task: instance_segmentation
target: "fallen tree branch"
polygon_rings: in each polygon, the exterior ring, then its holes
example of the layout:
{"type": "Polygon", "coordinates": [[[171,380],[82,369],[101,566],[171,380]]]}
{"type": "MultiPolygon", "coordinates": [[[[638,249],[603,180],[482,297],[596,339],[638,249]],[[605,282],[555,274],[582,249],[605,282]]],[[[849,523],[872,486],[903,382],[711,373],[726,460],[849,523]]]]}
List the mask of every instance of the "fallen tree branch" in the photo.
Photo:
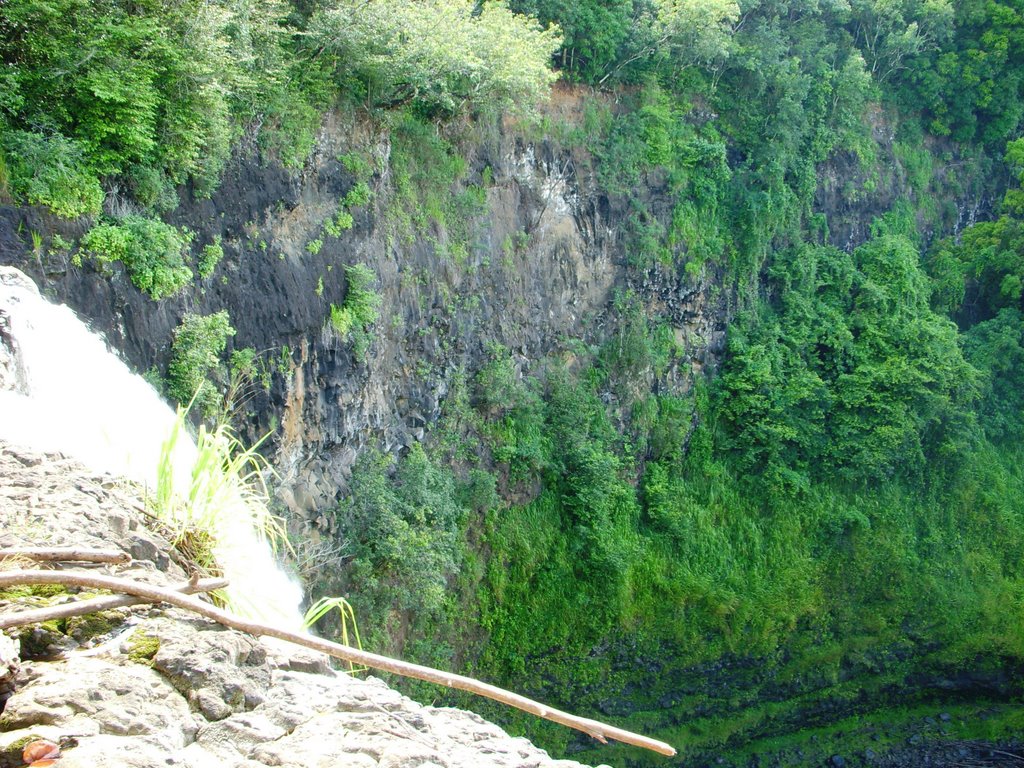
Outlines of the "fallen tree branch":
{"type": "MultiPolygon", "coordinates": [[[[154,602],[145,598],[120,595],[112,595],[71,602],[59,605],[27,610],[0,616],[0,630],[103,611],[154,602]]],[[[169,587],[173,591],[185,594],[208,592],[226,587],[228,580],[218,578],[197,580],[169,587]]]]}
{"type": "Polygon", "coordinates": [[[0,549],[0,559],[9,558],[23,558],[31,560],[52,562],[59,561],[70,561],[117,564],[130,562],[131,558],[129,554],[120,550],[106,550],[70,547],[9,547],[0,549]]]}
{"type": "Polygon", "coordinates": [[[110,576],[64,572],[24,570],[0,573],[0,588],[28,584],[53,584],[83,586],[127,593],[155,602],[164,602],[196,613],[231,628],[257,636],[270,636],[319,651],[334,657],[388,672],[474,693],[583,732],[604,743],[611,739],[643,748],[668,756],[676,755],[676,751],[671,745],[594,720],[580,717],[549,707],[525,697],[475,679],[363,651],[314,637],[239,618],[196,599],[168,589],[110,576]]]}

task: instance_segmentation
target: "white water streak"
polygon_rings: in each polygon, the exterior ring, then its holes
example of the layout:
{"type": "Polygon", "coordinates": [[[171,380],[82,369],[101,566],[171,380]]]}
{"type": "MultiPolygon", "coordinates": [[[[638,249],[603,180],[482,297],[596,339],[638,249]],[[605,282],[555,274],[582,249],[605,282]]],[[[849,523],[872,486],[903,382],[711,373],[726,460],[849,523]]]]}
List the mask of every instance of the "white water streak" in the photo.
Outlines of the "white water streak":
{"type": "MultiPolygon", "coordinates": [[[[0,283],[0,312],[8,315],[27,378],[28,394],[0,390],[0,438],[41,451],[58,452],[77,459],[92,470],[129,478],[147,487],[154,487],[162,443],[169,437],[177,416],[146,381],[136,375],[65,306],[52,304],[40,298],[27,278],[8,284],[0,283]]],[[[267,544],[247,525],[226,521],[216,555],[234,591],[233,604],[250,617],[294,629],[302,626],[298,608],[302,590],[279,569],[267,544]]],[[[195,443],[190,439],[178,439],[174,453],[175,487],[183,495],[187,492],[196,455],[195,443]]]]}

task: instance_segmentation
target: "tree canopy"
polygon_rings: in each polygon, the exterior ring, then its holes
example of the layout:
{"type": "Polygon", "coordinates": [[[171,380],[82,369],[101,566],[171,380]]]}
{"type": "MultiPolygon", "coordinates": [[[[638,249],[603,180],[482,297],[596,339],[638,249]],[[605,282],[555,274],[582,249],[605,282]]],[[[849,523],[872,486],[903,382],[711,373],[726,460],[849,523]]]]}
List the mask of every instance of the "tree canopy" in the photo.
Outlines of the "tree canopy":
{"type": "Polygon", "coordinates": [[[556,77],[550,67],[551,57],[562,43],[557,27],[540,28],[534,19],[513,12],[502,2],[488,2],[478,11],[474,0],[373,0],[345,0],[314,15],[307,32],[319,55],[331,55],[340,78],[355,77],[364,85],[368,103],[378,106],[394,106],[410,103],[451,115],[466,107],[508,109],[533,104],[544,96],[556,77]]]}

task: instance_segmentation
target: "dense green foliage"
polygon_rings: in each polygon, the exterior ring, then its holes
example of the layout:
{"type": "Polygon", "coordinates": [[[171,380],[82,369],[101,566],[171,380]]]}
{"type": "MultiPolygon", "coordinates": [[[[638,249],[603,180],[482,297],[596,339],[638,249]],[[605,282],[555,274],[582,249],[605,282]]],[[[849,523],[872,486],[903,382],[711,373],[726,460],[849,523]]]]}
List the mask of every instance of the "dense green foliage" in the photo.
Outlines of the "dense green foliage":
{"type": "Polygon", "coordinates": [[[48,206],[58,215],[72,217],[100,211],[103,199],[103,193],[97,178],[86,169],[85,152],[78,142],[59,135],[49,136],[22,131],[11,131],[4,134],[0,152],[10,158],[6,164],[10,187],[14,194],[31,204],[48,206]]]}
{"type": "Polygon", "coordinates": [[[235,140],[246,130],[259,127],[259,145],[289,168],[301,168],[312,149],[321,110],[340,99],[364,99],[369,106],[409,105],[450,116],[470,110],[526,107],[543,96],[554,77],[547,63],[560,41],[556,29],[540,30],[532,19],[511,13],[501,2],[489,2],[477,13],[474,3],[386,1],[372,3],[338,2],[319,5],[312,15],[304,4],[288,5],[277,0],[154,3],[12,0],[0,8],[0,153],[7,159],[4,186],[20,200],[46,206],[66,218],[100,211],[102,179],[123,178],[141,205],[156,213],[176,206],[176,186],[189,182],[200,195],[215,188],[235,140]]]}
{"type": "MultiPolygon", "coordinates": [[[[185,252],[192,236],[158,220],[130,214],[115,223],[102,223],[91,229],[81,240],[82,250],[101,264],[118,261],[123,264],[133,284],[156,300],[175,294],[192,281],[193,273],[184,260],[185,252]]],[[[204,253],[201,270],[209,264],[204,253]]]]}
{"type": "Polygon", "coordinates": [[[467,513],[456,497],[456,488],[452,476],[437,466],[417,447],[400,463],[392,481],[385,473],[392,460],[371,454],[362,458],[353,473],[353,494],[337,511],[339,522],[351,538],[355,556],[354,567],[346,575],[346,586],[357,596],[352,600],[360,616],[371,615],[375,618],[370,633],[364,632],[368,645],[382,646],[401,632],[402,615],[413,615],[420,630],[440,614],[450,601],[447,586],[457,573],[464,557],[460,535],[467,513]]]}
{"type": "Polygon", "coordinates": [[[235,334],[227,312],[223,310],[207,316],[187,314],[174,332],[167,375],[167,394],[179,404],[186,405],[195,402],[196,412],[208,418],[219,410],[222,398],[217,386],[225,379],[221,358],[226,348],[228,338],[235,334]]]}
{"type": "MultiPolygon", "coordinates": [[[[1017,10],[1000,4],[749,2],[734,11],[725,3],[524,2],[512,6],[561,26],[566,42],[554,61],[583,82],[636,83],[609,101],[592,99],[575,127],[557,127],[560,141],[588,149],[600,188],[627,212],[627,256],[635,277],[662,272],[699,282],[718,275],[733,310],[727,347],[715,379],[677,386],[681,354],[671,327],[637,296],[625,293],[614,302],[614,330],[596,346],[572,341],[573,369],[546,360],[537,379],[526,378],[507,351],[492,344],[489,361],[453,387],[430,451],[411,459],[442,475],[459,513],[444,518],[445,599],[426,606],[381,597],[436,578],[439,566],[412,549],[388,561],[360,546],[340,578],[372,582],[359,604],[374,636],[423,660],[448,660],[530,693],[592,712],[620,712],[627,723],[667,737],[697,757],[836,718],[903,718],[901,707],[942,700],[941,683],[953,669],[1015,669],[1022,661],[1022,484],[1017,441],[1023,430],[1020,192],[1010,189],[1000,218],[967,228],[958,239],[931,241],[921,233],[949,232],[960,215],[946,198],[964,195],[1002,153],[1015,177],[1023,165],[1019,132],[1020,57],[979,54],[992,46],[1010,52],[1017,10]],[[816,211],[821,166],[841,155],[856,169],[842,196],[854,205],[884,185],[903,194],[855,248],[832,242],[828,219],[816,211]],[[673,13],[705,14],[704,34],[688,39],[671,34],[673,13]],[[960,77],[973,66],[963,99],[925,76],[960,77]],[[470,477],[482,491],[480,504],[458,506],[470,477]],[[974,144],[941,143],[928,130],[974,144]]],[[[408,236],[445,238],[451,219],[444,206],[464,173],[440,139],[411,122],[395,126],[396,187],[423,221],[403,227],[408,236]]],[[[566,732],[513,717],[511,722],[558,750],[566,748],[566,732]]],[[[374,497],[398,494],[398,484],[378,468],[374,497]]],[[[595,752],[591,760],[643,761],[634,751],[595,752]]],[[[361,484],[345,504],[358,505],[366,490],[361,484]]]]}
{"type": "MultiPolygon", "coordinates": [[[[747,70],[746,76],[769,81],[783,73],[746,68],[753,57],[767,63],[780,52],[779,43],[790,37],[802,59],[787,62],[816,75],[818,88],[849,87],[865,73],[870,81],[912,112],[919,112],[928,128],[938,135],[951,135],[960,141],[979,139],[994,146],[1014,136],[1021,120],[1024,77],[1024,12],[1018,3],[981,0],[954,3],[944,0],[818,2],[806,0],[752,0],[735,5],[721,0],[578,0],[569,4],[547,0],[514,0],[512,8],[562,26],[565,41],[556,59],[564,69],[587,83],[605,82],[610,77],[630,82],[644,79],[651,72],[675,70],[697,62],[713,78],[721,77],[724,69],[747,70]]],[[[786,91],[778,91],[775,97],[785,99],[786,91]]]]}
{"type": "MultiPolygon", "coordinates": [[[[363,455],[332,521],[349,548],[324,591],[349,594],[369,646],[463,669],[587,713],[609,712],[697,754],[733,747],[738,762],[759,751],[745,740],[796,739],[807,724],[904,717],[933,702],[950,706],[949,679],[959,672],[1009,674],[1024,665],[1024,471],[1018,442],[1024,434],[1024,11],[1019,0],[601,0],[234,2],[127,3],[122,0],[6,0],[0,11],[0,195],[68,217],[101,214],[106,190],[129,190],[136,213],[95,222],[78,252],[102,265],[120,261],[135,285],[157,300],[191,283],[188,234],[157,219],[173,211],[183,184],[200,196],[212,192],[238,138],[248,134],[266,158],[299,171],[313,150],[323,109],[359,109],[389,135],[389,155],[354,148],[338,159],[355,180],[305,249],[314,256],[355,227],[358,210],[374,202],[391,250],[428,244],[456,270],[470,265],[494,172],[462,157],[461,144],[486,134],[502,110],[520,113],[501,129],[541,138],[596,183],[605,224],[621,227],[627,283],[588,334],[529,368],[497,343],[477,368],[455,377],[434,434],[400,459],[363,455]],[[698,292],[728,318],[727,343],[711,378],[687,367],[699,347],[677,312],[644,291],[654,283],[698,292]],[[525,121],[554,79],[551,64],[584,88],[578,121],[525,121]],[[1002,194],[1002,209],[967,228],[963,202],[1002,194]],[[865,218],[841,242],[844,210],[865,218]]],[[[173,337],[168,394],[214,410],[230,328],[227,313],[187,315],[173,337]]],[[[363,360],[382,304],[372,269],[346,266],[347,292],[328,320],[363,360]]],[[[510,723],[563,750],[566,732],[513,718],[510,723]]],[[[214,274],[224,248],[213,240],[195,256],[200,278],[214,274]]],[[[530,253],[525,231],[501,246],[507,260],[530,253]]],[[[1006,701],[1022,695],[1017,683],[986,691],[1006,701]]],[[[640,761],[626,750],[592,758],[640,761]]]]}
{"type": "MultiPolygon", "coordinates": [[[[74,0],[42,3],[32,0],[5,3],[0,13],[0,55],[5,63],[4,116],[11,126],[31,129],[34,141],[71,142],[81,153],[79,172],[99,177],[114,173],[130,175],[136,166],[152,167],[164,177],[159,183],[180,183],[191,177],[208,187],[214,185],[229,152],[232,135],[227,77],[238,72],[230,57],[224,9],[205,3],[150,4],[137,13],[131,4],[114,2],[96,4],[74,0]]],[[[24,173],[14,170],[15,189],[20,178],[47,176],[47,158],[24,158],[24,173]]],[[[27,139],[5,143],[5,151],[18,156],[27,139]]],[[[63,209],[62,213],[73,216],[86,210],[63,209]]]]}
{"type": "Polygon", "coordinates": [[[532,19],[512,13],[501,0],[480,4],[470,0],[423,0],[416,2],[389,0],[372,3],[344,0],[315,14],[308,29],[311,41],[321,55],[330,58],[339,79],[360,82],[368,104],[392,107],[409,103],[431,113],[454,114],[466,108],[495,107],[506,109],[530,104],[542,96],[555,77],[547,63],[560,41],[556,30],[540,30],[532,19]]]}
{"type": "Polygon", "coordinates": [[[899,475],[919,478],[938,471],[945,458],[957,455],[971,437],[975,372],[962,357],[954,324],[930,310],[930,283],[918,264],[918,249],[904,236],[882,233],[850,254],[826,247],[806,245],[775,255],[767,287],[775,298],[775,307],[766,302],[738,318],[730,338],[728,360],[716,384],[723,427],[743,469],[763,473],[770,488],[808,488],[810,479],[840,478],[861,483],[899,475]]]}
{"type": "Polygon", "coordinates": [[[960,238],[943,240],[929,254],[927,266],[936,283],[936,305],[946,312],[953,313],[964,327],[988,318],[1003,308],[1023,308],[1024,300],[1024,138],[1007,144],[1006,159],[1015,180],[1004,196],[1001,216],[993,221],[979,223],[967,229],[960,238]]]}

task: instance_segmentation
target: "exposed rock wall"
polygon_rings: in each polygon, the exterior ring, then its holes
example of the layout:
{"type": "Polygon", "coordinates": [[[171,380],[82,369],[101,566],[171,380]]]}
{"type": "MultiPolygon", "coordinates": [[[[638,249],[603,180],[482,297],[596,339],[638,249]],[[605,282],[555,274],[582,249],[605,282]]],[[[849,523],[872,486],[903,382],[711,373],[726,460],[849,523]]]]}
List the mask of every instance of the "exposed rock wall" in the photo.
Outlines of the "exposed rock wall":
{"type": "MultiPolygon", "coordinates": [[[[643,272],[628,266],[627,205],[599,188],[590,156],[545,140],[530,140],[508,127],[480,135],[460,148],[468,158],[470,182],[486,185],[486,212],[467,227],[471,237],[465,258],[445,253],[446,233],[437,229],[410,239],[395,231],[387,213],[396,187],[388,169],[392,145],[387,131],[356,118],[328,115],[312,158],[300,175],[260,161],[256,148],[243,142],[211,199],[195,199],[187,190],[171,221],[194,231],[193,252],[220,237],[226,255],[214,275],[175,297],[155,303],[134,288],[118,265],[107,275],[89,263],[73,267],[67,253],[33,252],[26,232],[59,233],[69,242],[82,236],[90,222],[59,222],[39,209],[0,206],[0,263],[14,264],[32,275],[47,296],[66,303],[91,322],[139,371],[166,366],[172,332],[185,312],[209,313],[227,308],[237,332],[232,344],[262,351],[271,368],[269,391],[256,386],[245,396],[250,439],[275,429],[270,445],[283,480],[281,499],[298,518],[329,527],[328,510],[345,487],[353,461],[368,446],[396,453],[421,438],[436,419],[456,372],[476,370],[490,341],[509,348],[521,373],[558,350],[565,339],[600,340],[612,331],[609,307],[616,289],[634,290],[655,314],[670,323],[691,360],[669,378],[668,386],[685,389],[694,375],[715,362],[724,347],[728,299],[713,273],[694,280],[682,269],[655,267],[643,272]],[[377,276],[383,303],[364,362],[329,327],[330,306],[345,300],[344,265],[366,263],[377,276]],[[322,230],[356,180],[339,158],[355,150],[378,168],[371,180],[373,203],[354,211],[354,227],[335,239],[322,230]],[[323,247],[314,254],[306,246],[319,238],[323,247]]],[[[827,217],[830,243],[850,249],[867,238],[871,220],[898,200],[926,193],[911,189],[907,171],[893,153],[895,128],[879,113],[873,130],[882,157],[875,171],[865,170],[854,155],[839,153],[821,168],[815,208],[827,217]]],[[[963,200],[940,217],[943,228],[954,231],[977,216],[990,200],[984,189],[951,185],[942,195],[963,200]]],[[[643,197],[654,215],[669,216],[674,202],[653,176],[643,197]]],[[[570,92],[561,96],[569,112],[578,107],[570,92]]],[[[114,194],[107,204],[121,209],[127,204],[114,194]]]]}
{"type": "MultiPolygon", "coordinates": [[[[206,200],[187,199],[171,220],[194,231],[193,251],[220,236],[226,255],[215,274],[182,295],[156,303],[137,292],[118,264],[106,275],[88,263],[74,267],[65,253],[31,253],[18,231],[58,232],[70,241],[87,231],[87,222],[58,222],[37,209],[0,207],[0,262],[12,263],[34,276],[49,297],[66,303],[90,321],[139,371],[166,364],[172,332],[185,312],[209,313],[227,307],[237,332],[233,345],[264,351],[273,371],[269,392],[255,386],[248,400],[251,437],[277,426],[274,461],[284,479],[281,497],[293,512],[326,525],[329,517],[318,515],[334,503],[358,454],[369,446],[396,452],[420,439],[436,418],[456,372],[478,368],[489,341],[508,347],[522,373],[571,338],[600,339],[608,330],[607,312],[615,289],[629,286],[654,303],[667,304],[679,339],[692,348],[698,369],[723,344],[725,319],[707,284],[664,270],[654,279],[628,275],[623,230],[625,215],[597,186],[589,158],[546,142],[530,142],[512,133],[498,133],[469,148],[470,181],[483,183],[483,168],[490,168],[486,212],[470,226],[468,256],[457,259],[443,252],[444,231],[410,241],[396,236],[385,215],[394,189],[387,171],[373,176],[374,202],[355,212],[355,227],[338,238],[325,237],[322,227],[355,181],[338,159],[344,152],[362,151],[384,169],[391,149],[388,134],[333,116],[326,121],[312,160],[301,175],[291,176],[241,147],[214,196],[206,200]],[[366,361],[359,361],[328,325],[330,305],[342,303],[346,290],[343,265],[366,263],[377,275],[382,304],[366,361]],[[324,246],[311,254],[305,245],[321,237],[324,246]]],[[[678,386],[688,385],[685,370],[678,386]]]]}

